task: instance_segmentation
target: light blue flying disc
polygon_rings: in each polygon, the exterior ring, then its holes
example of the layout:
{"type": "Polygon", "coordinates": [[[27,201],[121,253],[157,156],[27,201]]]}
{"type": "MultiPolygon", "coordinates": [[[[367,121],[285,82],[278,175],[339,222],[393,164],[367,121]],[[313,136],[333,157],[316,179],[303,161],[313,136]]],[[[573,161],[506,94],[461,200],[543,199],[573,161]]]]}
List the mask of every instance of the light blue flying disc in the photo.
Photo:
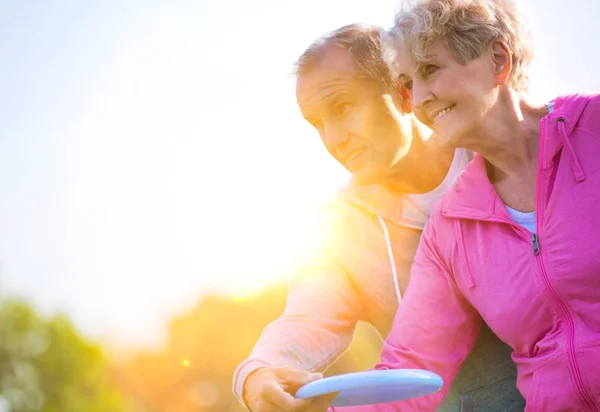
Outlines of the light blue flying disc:
{"type": "Polygon", "coordinates": [[[439,375],[428,371],[416,369],[396,369],[392,370],[376,370],[338,375],[311,382],[301,387],[296,393],[296,398],[305,399],[335,392],[339,392],[338,396],[333,400],[330,406],[352,406],[391,402],[423,396],[437,392],[442,388],[443,380],[439,375]]]}

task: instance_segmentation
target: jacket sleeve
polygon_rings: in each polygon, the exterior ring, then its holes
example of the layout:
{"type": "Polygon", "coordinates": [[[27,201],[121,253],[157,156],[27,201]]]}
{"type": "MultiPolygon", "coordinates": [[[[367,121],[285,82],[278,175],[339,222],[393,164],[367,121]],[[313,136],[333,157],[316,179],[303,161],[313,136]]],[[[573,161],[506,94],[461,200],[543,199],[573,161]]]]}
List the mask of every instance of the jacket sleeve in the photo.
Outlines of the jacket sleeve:
{"type": "Polygon", "coordinates": [[[331,250],[331,242],[338,243],[345,237],[343,229],[340,233],[339,225],[329,221],[323,229],[334,234],[320,241],[314,253],[297,268],[291,281],[284,314],[266,327],[248,358],[237,367],[233,380],[233,391],[240,402],[244,403],[242,395],[244,383],[249,374],[261,366],[288,367],[312,371],[322,371],[329,367],[350,344],[357,322],[365,317],[360,299],[350,278],[342,264],[336,259],[339,254],[331,250]]]}
{"type": "Polygon", "coordinates": [[[435,234],[435,223],[432,219],[424,230],[411,272],[411,278],[404,298],[395,317],[392,329],[385,342],[381,355],[381,361],[374,369],[422,369],[434,372],[441,376],[444,382],[442,390],[434,394],[408,400],[367,406],[330,408],[330,412],[357,412],[432,411],[436,409],[449,389],[462,363],[472,348],[478,335],[481,324],[480,316],[461,294],[448,267],[444,262],[441,251],[446,245],[440,246],[435,234]]]}

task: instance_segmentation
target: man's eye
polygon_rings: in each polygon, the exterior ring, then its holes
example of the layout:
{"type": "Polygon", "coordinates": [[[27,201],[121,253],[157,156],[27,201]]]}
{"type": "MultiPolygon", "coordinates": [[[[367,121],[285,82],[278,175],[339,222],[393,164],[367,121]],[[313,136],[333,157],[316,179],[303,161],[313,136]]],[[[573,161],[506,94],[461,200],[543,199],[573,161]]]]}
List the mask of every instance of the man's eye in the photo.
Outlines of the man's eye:
{"type": "Polygon", "coordinates": [[[348,103],[344,103],[337,105],[335,108],[335,110],[338,115],[342,115],[347,113],[352,107],[352,104],[348,103]]]}

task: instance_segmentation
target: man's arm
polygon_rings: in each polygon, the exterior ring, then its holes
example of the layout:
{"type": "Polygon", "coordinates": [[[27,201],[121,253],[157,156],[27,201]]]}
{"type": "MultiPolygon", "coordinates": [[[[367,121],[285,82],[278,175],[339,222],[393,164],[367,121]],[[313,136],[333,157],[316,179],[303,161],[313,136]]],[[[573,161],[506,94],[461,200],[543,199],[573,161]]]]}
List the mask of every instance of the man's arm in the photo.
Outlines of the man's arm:
{"type": "Polygon", "coordinates": [[[312,372],[321,372],[331,365],[350,344],[357,322],[365,318],[363,308],[350,276],[340,260],[345,248],[344,243],[351,241],[342,218],[328,214],[325,223],[321,228],[324,234],[315,248],[315,253],[298,267],[290,284],[286,306],[283,315],[266,327],[248,358],[238,366],[234,375],[233,388],[238,399],[248,407],[244,389],[248,378],[260,368],[289,368],[312,372]]]}

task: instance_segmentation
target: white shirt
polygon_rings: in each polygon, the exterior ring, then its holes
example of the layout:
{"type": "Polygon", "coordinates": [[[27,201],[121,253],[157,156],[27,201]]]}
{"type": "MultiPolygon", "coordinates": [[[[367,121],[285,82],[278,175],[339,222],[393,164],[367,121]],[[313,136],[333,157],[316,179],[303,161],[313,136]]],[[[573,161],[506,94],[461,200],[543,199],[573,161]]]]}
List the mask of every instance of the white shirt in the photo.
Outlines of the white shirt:
{"type": "Polygon", "coordinates": [[[453,186],[462,171],[472,158],[471,152],[465,149],[460,148],[455,150],[454,158],[444,179],[436,188],[429,192],[421,194],[409,194],[405,195],[403,214],[403,224],[407,226],[419,229],[423,229],[431,213],[434,203],[443,196],[448,189],[453,186]]]}

